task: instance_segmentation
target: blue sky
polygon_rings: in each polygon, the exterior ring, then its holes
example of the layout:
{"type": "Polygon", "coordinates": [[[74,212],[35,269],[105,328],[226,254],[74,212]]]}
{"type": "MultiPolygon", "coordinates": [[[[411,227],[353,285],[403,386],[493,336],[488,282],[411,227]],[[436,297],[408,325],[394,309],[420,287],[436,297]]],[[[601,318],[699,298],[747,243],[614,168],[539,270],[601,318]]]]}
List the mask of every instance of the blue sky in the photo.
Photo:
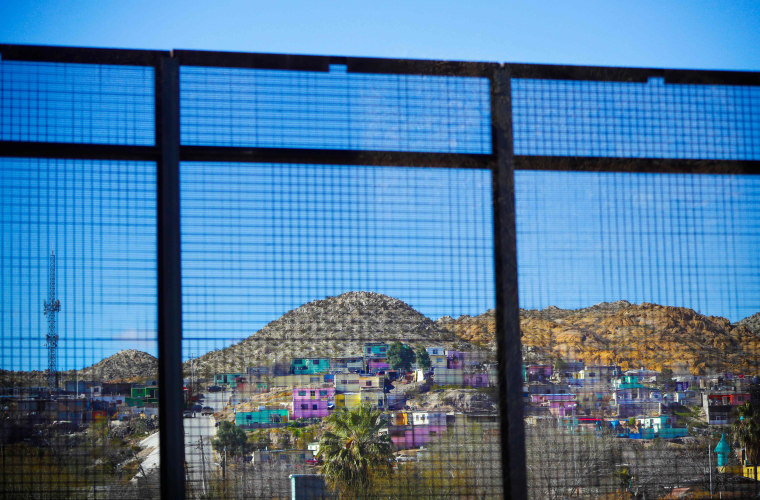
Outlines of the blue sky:
{"type": "Polygon", "coordinates": [[[515,62],[708,69],[760,69],[760,29],[760,4],[752,0],[717,2],[706,0],[646,0],[634,2],[577,1],[569,2],[538,2],[514,0],[482,0],[475,2],[425,0],[412,2],[397,0],[370,3],[345,0],[322,2],[299,0],[279,2],[248,0],[205,2],[183,0],[153,1],[85,0],[51,1],[6,0],[0,3],[0,42],[13,43],[164,49],[173,48],[259,52],[515,62]]]}
{"type": "MultiPolygon", "coordinates": [[[[182,169],[185,355],[229,345],[302,303],[351,290],[372,290],[400,298],[430,317],[479,313],[494,306],[489,174],[475,170],[263,165],[185,164],[182,169]]],[[[389,2],[368,6],[353,2],[5,2],[0,5],[0,42],[161,49],[181,48],[260,52],[707,69],[760,69],[760,5],[756,2],[639,2],[628,7],[588,1],[537,7],[533,2],[389,2]]],[[[735,321],[760,310],[760,181],[752,176],[691,176],[518,172],[516,186],[520,300],[522,307],[581,307],[618,299],[689,307],[735,321]]],[[[43,301],[46,295],[47,257],[52,249],[59,256],[61,368],[85,366],[126,347],[155,352],[154,165],[146,163],[0,159],[0,190],[2,351],[23,353],[1,357],[0,368],[45,368],[43,301]]],[[[489,115],[482,82],[347,75],[338,68],[328,74],[287,76],[274,72],[212,70],[211,79],[203,68],[183,73],[183,141],[188,144],[397,149],[404,151],[488,152],[489,115]],[[268,91],[275,83],[301,95],[300,108],[271,112],[284,97],[268,91]],[[233,85],[248,92],[224,94],[233,85]]],[[[539,85],[526,81],[516,86],[516,146],[522,154],[567,154],[760,159],[759,98],[754,89],[668,87],[657,81],[625,87],[564,84],[539,85]],[[636,105],[609,121],[600,110],[620,108],[620,96],[637,95],[636,105]],[[660,113],[667,102],[689,102],[688,111],[678,117],[660,113]],[[565,100],[561,106],[535,106],[557,95],[565,100]]],[[[41,140],[128,144],[152,144],[151,69],[36,66],[2,63],[5,100],[0,111],[0,137],[5,140],[41,140]],[[32,104],[38,93],[48,93],[39,108],[32,104]]]]}

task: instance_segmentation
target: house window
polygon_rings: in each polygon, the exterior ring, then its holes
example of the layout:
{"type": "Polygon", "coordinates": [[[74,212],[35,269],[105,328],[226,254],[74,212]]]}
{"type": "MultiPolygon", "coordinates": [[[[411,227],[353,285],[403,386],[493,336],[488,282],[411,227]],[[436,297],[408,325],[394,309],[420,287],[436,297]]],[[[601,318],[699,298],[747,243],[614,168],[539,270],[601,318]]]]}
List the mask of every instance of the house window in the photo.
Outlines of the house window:
{"type": "Polygon", "coordinates": [[[312,407],[313,410],[318,410],[318,406],[317,404],[313,404],[312,407]]]}
{"type": "Polygon", "coordinates": [[[301,409],[304,410],[308,410],[308,404],[301,404],[301,409]]]}
{"type": "Polygon", "coordinates": [[[248,414],[247,416],[246,414],[246,419],[249,420],[250,420],[252,419],[252,415],[248,414]]]}
{"type": "Polygon", "coordinates": [[[311,398],[315,397],[316,393],[316,391],[310,391],[310,397],[313,397],[311,398]]]}
{"type": "Polygon", "coordinates": [[[372,381],[366,381],[365,386],[370,387],[368,386],[372,386],[372,381]]]}
{"type": "Polygon", "coordinates": [[[320,396],[327,396],[327,391],[319,391],[320,396]]]}
{"type": "Polygon", "coordinates": [[[340,383],[346,385],[344,384],[348,384],[348,381],[346,380],[341,380],[340,383]]]}
{"type": "Polygon", "coordinates": [[[298,391],[298,395],[301,396],[306,396],[306,391],[298,391]]]}

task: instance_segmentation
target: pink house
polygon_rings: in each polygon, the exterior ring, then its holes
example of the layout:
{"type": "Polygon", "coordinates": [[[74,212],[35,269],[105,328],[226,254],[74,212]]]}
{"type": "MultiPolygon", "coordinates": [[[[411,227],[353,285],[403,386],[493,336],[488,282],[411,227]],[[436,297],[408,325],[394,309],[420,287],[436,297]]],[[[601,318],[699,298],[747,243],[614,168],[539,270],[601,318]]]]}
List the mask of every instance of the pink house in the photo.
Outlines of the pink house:
{"type": "Polygon", "coordinates": [[[448,350],[446,354],[447,356],[447,368],[452,369],[461,369],[464,365],[465,352],[448,350]]]}
{"type": "Polygon", "coordinates": [[[390,368],[386,358],[380,358],[378,359],[370,359],[367,361],[368,365],[368,371],[371,373],[375,373],[382,370],[387,370],[390,368]]]}
{"type": "Polygon", "coordinates": [[[532,394],[530,402],[538,406],[549,407],[551,414],[559,417],[572,416],[577,406],[577,398],[575,394],[532,394]]]}
{"type": "Polygon", "coordinates": [[[471,387],[489,387],[489,378],[487,373],[463,373],[463,385],[471,387]]]}
{"type": "Polygon", "coordinates": [[[295,419],[302,418],[320,418],[328,416],[329,412],[328,407],[329,401],[333,401],[335,397],[335,391],[334,387],[301,387],[293,389],[293,416],[295,419]]]}

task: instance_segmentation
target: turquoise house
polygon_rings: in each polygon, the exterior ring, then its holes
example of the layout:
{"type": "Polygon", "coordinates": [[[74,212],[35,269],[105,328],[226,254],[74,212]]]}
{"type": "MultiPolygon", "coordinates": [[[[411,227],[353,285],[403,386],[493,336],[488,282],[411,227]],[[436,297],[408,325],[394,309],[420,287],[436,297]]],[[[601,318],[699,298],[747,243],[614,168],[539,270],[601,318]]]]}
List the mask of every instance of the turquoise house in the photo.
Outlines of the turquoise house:
{"type": "Polygon", "coordinates": [[[277,409],[263,408],[258,410],[252,411],[237,412],[235,416],[235,423],[237,427],[258,426],[264,426],[281,423],[288,422],[288,409],[277,409]]]}
{"type": "Polygon", "coordinates": [[[231,388],[235,388],[237,384],[236,379],[245,375],[246,374],[240,373],[224,373],[220,374],[215,374],[214,379],[214,385],[226,385],[231,388]]]}
{"type": "Polygon", "coordinates": [[[293,358],[291,362],[291,372],[296,375],[301,374],[322,374],[330,372],[330,363],[329,358],[293,358]]]}

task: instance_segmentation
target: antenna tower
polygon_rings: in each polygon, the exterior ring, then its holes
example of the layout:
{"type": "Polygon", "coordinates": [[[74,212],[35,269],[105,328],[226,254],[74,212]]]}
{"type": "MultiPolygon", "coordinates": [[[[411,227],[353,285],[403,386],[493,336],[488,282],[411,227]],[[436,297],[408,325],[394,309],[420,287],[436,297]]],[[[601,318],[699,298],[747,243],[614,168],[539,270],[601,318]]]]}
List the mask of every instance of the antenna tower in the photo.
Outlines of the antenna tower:
{"type": "Polygon", "coordinates": [[[48,368],[47,373],[48,385],[50,392],[56,392],[58,389],[57,354],[58,339],[56,319],[56,313],[60,311],[60,302],[56,297],[56,259],[53,251],[49,258],[49,279],[48,300],[44,302],[43,310],[48,319],[48,331],[45,344],[48,349],[48,368]]]}

